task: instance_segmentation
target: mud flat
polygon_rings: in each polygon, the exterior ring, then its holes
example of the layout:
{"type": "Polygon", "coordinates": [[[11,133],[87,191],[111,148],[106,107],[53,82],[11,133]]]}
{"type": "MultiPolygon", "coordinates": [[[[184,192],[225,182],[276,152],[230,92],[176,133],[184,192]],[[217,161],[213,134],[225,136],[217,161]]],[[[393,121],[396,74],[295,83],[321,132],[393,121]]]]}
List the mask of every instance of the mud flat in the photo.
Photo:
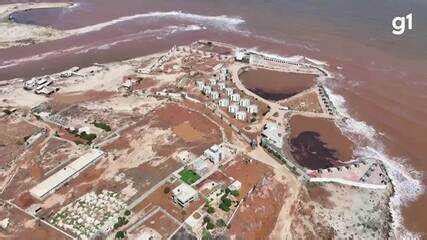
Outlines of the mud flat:
{"type": "Polygon", "coordinates": [[[291,131],[290,138],[290,142],[292,149],[292,153],[299,164],[310,169],[319,169],[331,167],[342,163],[351,160],[353,153],[354,145],[340,130],[333,121],[325,118],[310,117],[299,115],[293,115],[290,121],[291,131]]]}
{"type": "Polygon", "coordinates": [[[315,75],[311,74],[281,72],[263,69],[253,69],[245,72],[241,73],[239,77],[246,88],[247,88],[256,94],[266,99],[271,100],[279,100],[287,98],[295,95],[311,87],[315,84],[315,75]]]}

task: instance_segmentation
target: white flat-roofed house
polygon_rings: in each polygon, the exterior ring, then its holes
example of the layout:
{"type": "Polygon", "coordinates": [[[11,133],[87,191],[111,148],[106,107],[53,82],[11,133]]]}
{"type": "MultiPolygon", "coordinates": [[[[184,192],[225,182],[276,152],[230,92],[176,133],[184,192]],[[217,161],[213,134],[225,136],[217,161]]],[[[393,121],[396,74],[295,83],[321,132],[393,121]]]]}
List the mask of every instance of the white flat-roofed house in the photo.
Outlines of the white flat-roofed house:
{"type": "Polygon", "coordinates": [[[225,93],[226,91],[227,96],[229,96],[233,94],[234,90],[233,88],[225,88],[225,93]]]}
{"type": "Polygon", "coordinates": [[[193,169],[198,175],[203,176],[209,171],[209,161],[202,157],[197,159],[193,162],[192,167],[193,169]]]}
{"type": "Polygon", "coordinates": [[[210,94],[211,98],[214,100],[218,99],[219,97],[219,93],[216,91],[212,91],[210,94]]]}
{"type": "Polygon", "coordinates": [[[219,162],[222,158],[222,154],[220,149],[218,145],[214,144],[216,145],[211,146],[210,148],[205,150],[203,155],[209,159],[209,160],[215,164],[218,164],[219,162]]]}
{"type": "Polygon", "coordinates": [[[217,80],[213,78],[209,80],[211,86],[215,86],[217,84],[217,80]]]}
{"type": "Polygon", "coordinates": [[[239,110],[239,106],[236,104],[231,104],[233,105],[229,105],[228,110],[230,113],[234,114],[239,110]]]}
{"type": "Polygon", "coordinates": [[[185,150],[183,151],[182,151],[177,154],[177,158],[182,162],[186,164],[190,162],[193,158],[193,155],[189,152],[185,150]]]}
{"type": "Polygon", "coordinates": [[[226,88],[226,84],[223,82],[219,82],[218,85],[218,89],[221,90],[225,89],[226,88]]]}
{"type": "Polygon", "coordinates": [[[237,113],[236,111],[235,118],[241,121],[244,121],[246,118],[246,112],[242,111],[238,111],[237,113]]]}
{"type": "Polygon", "coordinates": [[[275,123],[271,122],[268,122],[264,127],[262,133],[260,134],[276,147],[281,149],[283,145],[283,137],[280,132],[279,130],[279,126],[275,123]]]}
{"type": "Polygon", "coordinates": [[[228,107],[229,103],[229,100],[226,98],[222,98],[224,99],[220,99],[219,102],[219,106],[222,107],[228,107]]]}
{"type": "Polygon", "coordinates": [[[196,84],[198,89],[201,91],[204,89],[205,85],[206,84],[202,81],[197,81],[196,84]]]}
{"type": "Polygon", "coordinates": [[[43,85],[49,80],[45,77],[42,78],[38,80],[37,81],[36,83],[38,86],[43,85]]]}
{"type": "Polygon", "coordinates": [[[213,71],[216,72],[220,70],[220,69],[224,67],[225,66],[221,63],[218,64],[213,67],[213,71]]]}
{"type": "Polygon", "coordinates": [[[182,207],[184,207],[188,206],[190,202],[198,199],[198,192],[193,188],[189,185],[185,183],[182,183],[182,184],[178,186],[172,190],[172,197],[175,203],[176,203],[182,207]]]}
{"type": "Polygon", "coordinates": [[[247,112],[251,114],[256,113],[258,113],[258,106],[254,104],[247,106],[247,112]]]}
{"type": "Polygon", "coordinates": [[[42,94],[48,96],[49,96],[54,93],[59,89],[57,88],[50,87],[44,86],[39,86],[35,91],[36,94],[42,94]]]}
{"type": "Polygon", "coordinates": [[[31,90],[35,88],[36,86],[36,81],[38,81],[34,78],[31,79],[24,82],[24,86],[23,88],[27,90],[31,90]]]}
{"type": "Polygon", "coordinates": [[[228,70],[224,67],[219,70],[219,75],[218,77],[219,81],[224,81],[228,78],[227,77],[228,70]]]}
{"type": "Polygon", "coordinates": [[[42,199],[51,193],[52,193],[70,179],[78,174],[91,164],[95,163],[96,161],[104,155],[104,152],[98,149],[91,149],[91,151],[80,157],[69,164],[49,177],[38,184],[31,189],[30,190],[30,194],[38,199],[42,199]]]}
{"type": "Polygon", "coordinates": [[[237,93],[235,93],[230,96],[231,101],[235,102],[239,102],[240,98],[240,95],[237,93]]]}
{"type": "Polygon", "coordinates": [[[246,107],[250,105],[250,99],[246,98],[242,98],[239,103],[241,105],[239,106],[246,107]]]}
{"type": "Polygon", "coordinates": [[[244,49],[236,49],[234,56],[234,57],[236,61],[247,62],[248,60],[248,54],[246,50],[244,49]]]}
{"type": "Polygon", "coordinates": [[[242,185],[240,181],[236,180],[228,186],[228,189],[232,191],[239,191],[241,187],[241,185],[242,185]]]}
{"type": "Polygon", "coordinates": [[[211,86],[204,86],[203,91],[206,95],[211,95],[209,94],[213,91],[212,90],[211,86]]]}

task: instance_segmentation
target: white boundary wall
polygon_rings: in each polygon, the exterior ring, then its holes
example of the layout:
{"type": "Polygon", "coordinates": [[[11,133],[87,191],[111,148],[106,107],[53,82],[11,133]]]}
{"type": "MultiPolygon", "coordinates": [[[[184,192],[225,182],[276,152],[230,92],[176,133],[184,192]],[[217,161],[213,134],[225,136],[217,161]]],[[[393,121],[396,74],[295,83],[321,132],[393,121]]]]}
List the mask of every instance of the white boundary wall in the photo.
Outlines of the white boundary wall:
{"type": "Polygon", "coordinates": [[[338,178],[310,178],[309,182],[317,182],[321,183],[322,182],[326,183],[333,182],[345,185],[353,186],[362,188],[373,189],[386,189],[387,187],[387,185],[370,184],[368,183],[356,182],[338,178]]]}

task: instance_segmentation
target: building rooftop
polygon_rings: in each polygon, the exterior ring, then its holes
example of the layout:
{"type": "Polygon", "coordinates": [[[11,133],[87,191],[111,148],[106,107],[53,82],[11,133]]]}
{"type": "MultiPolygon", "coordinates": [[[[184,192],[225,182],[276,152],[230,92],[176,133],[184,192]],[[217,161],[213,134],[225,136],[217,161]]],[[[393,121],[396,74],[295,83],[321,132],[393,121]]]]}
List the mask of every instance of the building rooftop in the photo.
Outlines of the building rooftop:
{"type": "Polygon", "coordinates": [[[80,171],[89,164],[103,155],[104,153],[103,151],[96,149],[92,149],[92,150],[69,164],[32,188],[29,193],[38,198],[42,198],[51,191],[53,190],[71,177],[80,171]]]}
{"type": "Polygon", "coordinates": [[[198,192],[193,188],[189,185],[185,183],[183,183],[171,191],[173,192],[172,193],[176,199],[178,199],[180,202],[185,203],[191,200],[194,196],[198,194],[198,192]]]}

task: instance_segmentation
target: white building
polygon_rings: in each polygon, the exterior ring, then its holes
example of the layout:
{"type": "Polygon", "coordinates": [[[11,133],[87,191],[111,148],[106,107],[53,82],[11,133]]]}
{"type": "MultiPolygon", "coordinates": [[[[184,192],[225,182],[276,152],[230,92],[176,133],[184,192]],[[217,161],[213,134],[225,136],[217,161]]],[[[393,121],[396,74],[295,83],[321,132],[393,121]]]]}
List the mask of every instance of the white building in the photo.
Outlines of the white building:
{"type": "Polygon", "coordinates": [[[246,112],[242,111],[238,111],[237,113],[236,111],[235,118],[241,121],[244,121],[246,118],[246,112]]]}
{"type": "Polygon", "coordinates": [[[224,99],[220,99],[219,102],[219,106],[222,107],[228,107],[229,103],[229,100],[226,98],[222,98],[224,99]]]}
{"type": "Polygon", "coordinates": [[[187,163],[189,163],[192,159],[193,157],[191,153],[185,150],[183,151],[182,151],[177,154],[177,158],[182,162],[186,164],[187,163]]]}
{"type": "Polygon", "coordinates": [[[227,77],[228,70],[224,67],[219,70],[219,75],[218,77],[219,81],[224,81],[228,78],[227,77]]]}
{"type": "Polygon", "coordinates": [[[243,49],[236,49],[235,53],[235,57],[234,55],[236,61],[244,61],[244,58],[245,60],[247,54],[245,50],[243,49]]]}
{"type": "Polygon", "coordinates": [[[210,94],[212,90],[211,86],[204,86],[203,91],[206,95],[210,95],[210,94]]]}
{"type": "Polygon", "coordinates": [[[266,138],[270,142],[275,146],[279,148],[282,148],[283,144],[283,137],[280,132],[279,130],[279,126],[276,123],[272,122],[268,122],[264,127],[262,133],[261,132],[262,137],[266,138]]]}
{"type": "Polygon", "coordinates": [[[197,81],[196,84],[198,89],[201,91],[204,89],[205,85],[203,81],[197,81]]]}
{"type": "Polygon", "coordinates": [[[258,106],[254,104],[247,106],[247,112],[251,114],[254,113],[258,113],[258,106]]]}
{"type": "Polygon", "coordinates": [[[69,164],[35,186],[30,190],[30,194],[38,199],[42,199],[49,194],[53,192],[63,184],[82,171],[92,163],[96,161],[104,155],[104,152],[98,149],[92,149],[92,150],[69,164]]]}
{"type": "Polygon", "coordinates": [[[216,145],[211,146],[210,148],[205,150],[204,152],[204,156],[208,158],[209,160],[215,164],[218,164],[219,162],[222,158],[222,154],[220,149],[218,145],[214,144],[216,145]]]}
{"type": "Polygon", "coordinates": [[[242,98],[239,103],[241,105],[239,106],[246,107],[250,105],[250,99],[246,98],[242,98]]]}
{"type": "Polygon", "coordinates": [[[204,176],[209,170],[209,164],[208,160],[207,160],[202,157],[195,160],[192,165],[193,170],[200,176],[204,176]]]}
{"type": "Polygon", "coordinates": [[[233,114],[234,114],[239,110],[239,106],[237,104],[233,104],[228,107],[228,111],[233,114]]]}
{"type": "Polygon", "coordinates": [[[237,180],[236,180],[228,186],[228,189],[232,191],[239,191],[241,187],[241,182],[237,180]]]}
{"type": "Polygon", "coordinates": [[[175,203],[179,204],[182,207],[187,207],[190,202],[198,199],[198,192],[189,185],[185,183],[183,183],[180,185],[172,190],[172,197],[175,203]]]}
{"type": "Polygon", "coordinates": [[[212,91],[210,94],[211,98],[214,100],[218,99],[219,97],[219,93],[216,91],[212,91]]]}
{"type": "Polygon", "coordinates": [[[237,93],[235,93],[230,96],[231,101],[235,102],[239,102],[240,98],[240,95],[237,93]]]}
{"type": "Polygon", "coordinates": [[[218,89],[221,90],[225,89],[226,87],[226,86],[225,82],[219,82],[218,85],[218,89]]]}
{"type": "Polygon", "coordinates": [[[234,90],[233,88],[225,88],[225,93],[226,91],[227,96],[229,96],[233,94],[234,90]]]}
{"type": "Polygon", "coordinates": [[[213,79],[209,79],[211,80],[209,81],[211,86],[215,86],[217,83],[216,79],[212,78],[213,79]]]}

